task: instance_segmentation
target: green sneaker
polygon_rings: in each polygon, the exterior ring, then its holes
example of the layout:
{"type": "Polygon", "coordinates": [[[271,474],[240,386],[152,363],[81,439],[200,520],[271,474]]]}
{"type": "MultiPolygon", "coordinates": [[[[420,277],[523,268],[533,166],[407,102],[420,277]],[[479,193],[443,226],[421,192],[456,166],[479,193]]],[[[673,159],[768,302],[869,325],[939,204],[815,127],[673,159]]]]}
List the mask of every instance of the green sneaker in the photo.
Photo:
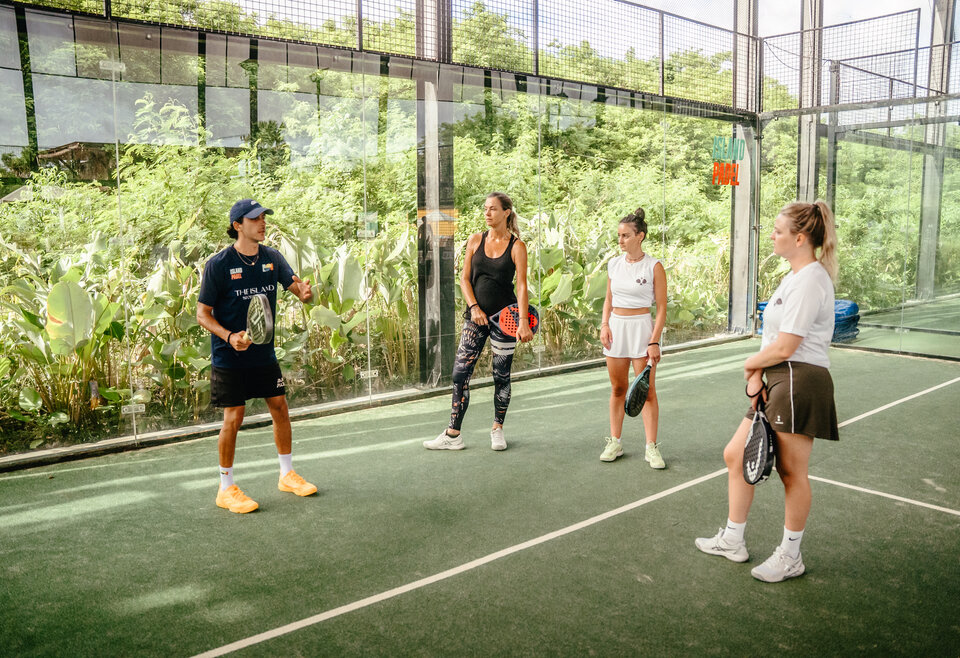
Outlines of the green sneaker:
{"type": "Polygon", "coordinates": [[[658,444],[654,443],[646,443],[645,459],[653,469],[665,469],[665,463],[660,453],[658,444]]]}
{"type": "Polygon", "coordinates": [[[611,462],[616,460],[616,459],[624,454],[622,448],[621,441],[612,437],[606,437],[606,446],[600,457],[600,460],[606,462],[611,462]]]}

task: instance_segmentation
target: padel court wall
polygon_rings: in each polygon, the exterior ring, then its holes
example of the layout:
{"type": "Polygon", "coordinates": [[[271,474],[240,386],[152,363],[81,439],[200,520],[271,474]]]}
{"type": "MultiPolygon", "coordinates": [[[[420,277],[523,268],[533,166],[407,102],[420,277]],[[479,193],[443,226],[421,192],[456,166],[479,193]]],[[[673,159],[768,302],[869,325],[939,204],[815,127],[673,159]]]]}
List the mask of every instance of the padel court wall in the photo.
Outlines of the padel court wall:
{"type": "MultiPolygon", "coordinates": [[[[759,302],[782,273],[765,240],[777,209],[797,196],[797,116],[760,118],[757,84],[760,41],[648,9],[629,16],[655,29],[619,72],[604,67],[617,57],[523,42],[522,29],[495,11],[453,12],[455,46],[449,55],[429,39],[404,41],[403,15],[391,15],[355,38],[318,45],[316,35],[250,34],[249,24],[208,31],[115,12],[113,18],[0,3],[0,89],[8,111],[0,117],[0,147],[5,155],[3,221],[0,406],[6,450],[150,432],[217,420],[208,393],[209,337],[193,320],[201,269],[207,257],[227,245],[225,213],[235,199],[252,196],[278,212],[269,218],[268,243],[281,249],[300,275],[316,284],[316,304],[306,308],[280,295],[276,343],[294,407],[443,387],[449,378],[464,307],[457,284],[465,239],[483,227],[481,208],[486,194],[497,189],[513,196],[529,255],[531,300],[541,309],[542,332],[516,353],[514,372],[532,372],[599,359],[597,332],[605,288],[605,261],[616,253],[617,219],[643,205],[650,229],[645,248],[666,265],[669,288],[667,346],[751,333],[759,302]],[[486,66],[463,66],[465,33],[488,20],[501,31],[486,66]],[[79,312],[71,333],[52,335],[45,322],[47,304],[56,302],[79,312]],[[718,183],[716,161],[739,164],[738,186],[718,183]]],[[[841,227],[841,274],[837,295],[859,303],[864,336],[869,313],[879,312],[877,348],[909,352],[907,309],[924,307],[924,323],[942,324],[948,313],[928,304],[957,294],[957,222],[944,202],[936,245],[937,271],[931,296],[916,294],[921,164],[909,151],[856,142],[835,151],[836,201],[841,227]]],[[[952,197],[956,175],[950,130],[944,144],[944,200],[952,197]]],[[[949,333],[929,334],[940,340],[918,350],[949,355],[949,333]]],[[[489,373],[489,357],[478,365],[477,378],[489,373]]],[[[770,97],[790,97],[786,81],[770,97]]]]}

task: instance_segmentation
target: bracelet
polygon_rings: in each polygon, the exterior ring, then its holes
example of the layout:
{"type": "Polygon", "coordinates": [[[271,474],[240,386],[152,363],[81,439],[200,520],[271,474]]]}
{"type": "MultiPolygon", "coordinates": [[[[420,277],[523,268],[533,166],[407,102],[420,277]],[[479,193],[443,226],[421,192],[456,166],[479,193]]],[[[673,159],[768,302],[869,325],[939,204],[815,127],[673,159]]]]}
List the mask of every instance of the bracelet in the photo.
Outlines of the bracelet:
{"type": "Polygon", "coordinates": [[[607,326],[608,328],[609,324],[608,322],[602,322],[600,326],[602,327],[607,326]]]}
{"type": "Polygon", "coordinates": [[[477,303],[472,304],[468,305],[468,310],[471,310],[473,307],[477,306],[478,308],[479,304],[477,303]]]}
{"type": "Polygon", "coordinates": [[[749,381],[745,386],[745,395],[749,398],[755,398],[761,395],[762,392],[767,388],[765,383],[763,383],[760,389],[753,395],[749,394],[749,381]]]}
{"type": "Polygon", "coordinates": [[[661,344],[658,342],[652,342],[648,343],[648,345],[649,346],[655,345],[658,346],[661,344]]]}
{"type": "Polygon", "coordinates": [[[226,341],[227,344],[230,345],[230,339],[235,332],[229,332],[226,341]]]}

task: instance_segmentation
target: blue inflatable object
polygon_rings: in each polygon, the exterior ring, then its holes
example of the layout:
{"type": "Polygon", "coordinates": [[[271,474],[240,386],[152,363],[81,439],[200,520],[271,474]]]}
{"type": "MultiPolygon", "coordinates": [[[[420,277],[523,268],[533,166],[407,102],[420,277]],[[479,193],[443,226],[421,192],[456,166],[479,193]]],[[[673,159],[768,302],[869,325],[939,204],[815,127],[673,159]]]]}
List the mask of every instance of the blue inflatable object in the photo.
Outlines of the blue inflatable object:
{"type": "MultiPolygon", "coordinates": [[[[853,341],[859,334],[858,322],[860,318],[858,305],[853,300],[835,300],[834,310],[835,316],[835,327],[832,342],[844,343],[853,341]]],[[[763,334],[763,314],[768,302],[764,301],[757,304],[760,321],[760,327],[757,332],[758,336],[763,334]]]]}

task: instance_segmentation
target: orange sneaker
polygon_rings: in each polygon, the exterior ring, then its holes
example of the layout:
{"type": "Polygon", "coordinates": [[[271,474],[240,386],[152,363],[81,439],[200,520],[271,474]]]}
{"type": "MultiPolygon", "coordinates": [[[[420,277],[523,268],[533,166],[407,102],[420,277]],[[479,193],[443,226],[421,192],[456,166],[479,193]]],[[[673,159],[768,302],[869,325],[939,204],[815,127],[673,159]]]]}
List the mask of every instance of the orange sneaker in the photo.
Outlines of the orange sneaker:
{"type": "Polygon", "coordinates": [[[216,506],[230,510],[231,512],[243,514],[257,510],[259,506],[257,502],[251,499],[242,492],[237,485],[233,485],[225,489],[219,490],[216,499],[216,506]]]}
{"type": "Polygon", "coordinates": [[[299,496],[308,496],[317,492],[317,486],[307,482],[299,475],[294,471],[290,470],[286,475],[279,477],[278,488],[281,491],[294,493],[299,496]]]}

